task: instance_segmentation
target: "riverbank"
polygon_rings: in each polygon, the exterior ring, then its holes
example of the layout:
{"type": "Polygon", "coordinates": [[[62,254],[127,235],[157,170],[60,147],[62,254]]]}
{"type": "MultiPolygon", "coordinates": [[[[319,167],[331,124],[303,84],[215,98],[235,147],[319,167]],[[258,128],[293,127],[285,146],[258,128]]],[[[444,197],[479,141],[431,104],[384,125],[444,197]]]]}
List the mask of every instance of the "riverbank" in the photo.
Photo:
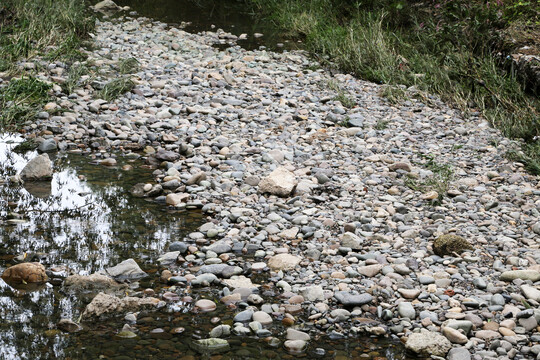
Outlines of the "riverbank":
{"type": "Polygon", "coordinates": [[[296,1],[284,0],[262,1],[252,0],[253,5],[295,39],[302,39],[314,56],[330,66],[373,82],[390,85],[383,94],[392,101],[402,102],[412,96],[419,96],[418,92],[408,93],[404,90],[411,87],[425,94],[435,94],[465,113],[478,111],[495,127],[499,129],[508,137],[523,140],[522,153],[513,153],[508,155],[525,163],[532,173],[540,174],[540,149],[538,139],[540,132],[540,103],[537,90],[540,79],[538,75],[538,34],[540,30],[540,8],[536,2],[510,2],[448,1],[436,2],[404,1],[354,2],[337,0],[296,1]]]}
{"type": "MultiPolygon", "coordinates": [[[[156,297],[156,305],[193,312],[216,311],[210,303],[189,299],[192,287],[206,286],[226,304],[232,321],[219,324],[201,338],[259,337],[291,352],[316,351],[318,337],[334,339],[367,336],[401,339],[412,351],[454,359],[512,357],[533,357],[539,344],[539,278],[540,189],[538,177],[527,173],[523,165],[506,159],[505,154],[519,145],[503,137],[476,112],[466,118],[433,95],[421,100],[414,97],[394,105],[381,96],[382,87],[344,74],[329,74],[303,52],[248,51],[236,46],[221,51],[211,46],[229,34],[218,32],[191,34],[147,19],[97,22],[93,49],[86,51],[87,60],[72,66],[36,58],[36,78],[51,85],[51,99],[37,117],[21,126],[26,136],[47,151],[69,151],[86,155],[106,168],[118,164],[117,157],[139,158],[154,169],[155,182],[134,186],[132,193],[177,209],[201,209],[207,218],[199,230],[173,244],[161,258],[158,276],[166,287],[131,293],[136,297],[156,297]],[[130,84],[124,95],[118,85],[130,84]]],[[[101,295],[99,301],[116,303],[112,316],[120,316],[126,324],[124,336],[155,330],[141,325],[148,314],[101,295]]],[[[95,302],[81,319],[91,324],[100,313],[95,302]]],[[[213,340],[213,345],[225,347],[225,342],[213,340]]]]}

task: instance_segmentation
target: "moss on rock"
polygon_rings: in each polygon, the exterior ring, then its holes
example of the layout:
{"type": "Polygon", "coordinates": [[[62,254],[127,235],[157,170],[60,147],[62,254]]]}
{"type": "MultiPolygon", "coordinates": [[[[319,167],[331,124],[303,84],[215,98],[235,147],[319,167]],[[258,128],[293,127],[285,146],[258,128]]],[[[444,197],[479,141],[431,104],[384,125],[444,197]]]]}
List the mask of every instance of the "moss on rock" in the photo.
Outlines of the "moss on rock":
{"type": "Polygon", "coordinates": [[[433,243],[433,250],[436,255],[440,256],[451,255],[454,253],[460,253],[466,250],[472,250],[473,246],[466,240],[460,236],[452,234],[446,234],[438,237],[433,243]]]}

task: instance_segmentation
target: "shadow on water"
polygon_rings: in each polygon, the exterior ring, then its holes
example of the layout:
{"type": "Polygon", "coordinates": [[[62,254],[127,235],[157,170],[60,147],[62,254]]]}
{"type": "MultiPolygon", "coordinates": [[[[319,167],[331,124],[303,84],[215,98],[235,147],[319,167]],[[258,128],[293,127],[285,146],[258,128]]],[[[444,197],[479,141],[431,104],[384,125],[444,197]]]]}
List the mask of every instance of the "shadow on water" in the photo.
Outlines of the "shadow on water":
{"type": "Polygon", "coordinates": [[[256,16],[244,0],[120,0],[116,0],[117,5],[132,7],[139,15],[170,24],[188,23],[184,29],[190,32],[215,31],[220,28],[237,36],[247,33],[247,40],[238,40],[237,44],[247,49],[258,49],[261,45],[271,50],[288,49],[298,48],[299,44],[288,40],[281,31],[269,21],[256,16]],[[254,37],[256,33],[262,34],[262,37],[254,37]]]}

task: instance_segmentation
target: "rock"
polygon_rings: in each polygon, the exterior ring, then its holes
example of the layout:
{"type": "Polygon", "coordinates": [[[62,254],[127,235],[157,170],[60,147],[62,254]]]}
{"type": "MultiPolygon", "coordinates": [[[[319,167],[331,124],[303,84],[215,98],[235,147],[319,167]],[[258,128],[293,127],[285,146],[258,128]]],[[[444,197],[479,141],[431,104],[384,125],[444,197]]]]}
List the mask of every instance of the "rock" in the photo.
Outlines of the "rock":
{"type": "Polygon", "coordinates": [[[57,144],[55,140],[53,139],[46,139],[39,144],[38,149],[41,152],[52,152],[57,150],[57,144]]]}
{"type": "Polygon", "coordinates": [[[300,262],[301,258],[293,255],[283,253],[285,254],[279,254],[274,256],[269,259],[267,264],[270,269],[274,270],[291,270],[295,268],[300,262]]]}
{"type": "Polygon", "coordinates": [[[286,331],[286,339],[289,340],[299,340],[308,341],[311,339],[310,338],[309,334],[306,333],[301,331],[295,330],[297,329],[288,328],[286,331]]]}
{"type": "Polygon", "coordinates": [[[525,284],[520,287],[520,288],[523,294],[527,299],[532,300],[530,299],[540,302],[540,290],[534,287],[525,284]]]}
{"type": "Polygon", "coordinates": [[[339,322],[343,322],[349,319],[351,315],[351,314],[348,310],[344,309],[335,309],[330,312],[330,316],[336,321],[339,322]]]}
{"type": "Polygon", "coordinates": [[[195,350],[202,354],[213,354],[217,353],[229,351],[229,345],[228,341],[224,339],[214,338],[210,338],[206,339],[202,339],[193,341],[193,346],[195,350]]]}
{"type": "Polygon", "coordinates": [[[442,330],[443,335],[447,338],[450,342],[460,344],[466,344],[468,340],[466,336],[457,330],[450,327],[444,327],[442,330]]]}
{"type": "Polygon", "coordinates": [[[284,342],[284,346],[287,351],[294,354],[302,353],[305,350],[307,346],[307,342],[303,340],[288,340],[284,342]]]}
{"type": "Polygon", "coordinates": [[[247,322],[252,320],[252,317],[254,313],[252,310],[245,310],[235,315],[234,320],[236,322],[247,322]]]}
{"type": "Polygon", "coordinates": [[[173,206],[177,206],[184,203],[187,203],[191,196],[190,194],[182,193],[171,193],[166,195],[166,197],[165,201],[167,205],[173,206]]]}
{"type": "Polygon", "coordinates": [[[513,270],[511,271],[507,271],[502,273],[499,278],[502,281],[508,281],[508,282],[512,281],[516,279],[526,280],[530,280],[534,282],[540,280],[540,272],[533,270],[513,270]]]}
{"type": "Polygon", "coordinates": [[[347,232],[342,235],[341,236],[341,246],[346,247],[348,247],[354,250],[358,250],[362,249],[362,245],[363,241],[356,235],[350,232],[347,232]]]}
{"type": "Polygon", "coordinates": [[[325,300],[324,292],[322,286],[318,285],[313,285],[311,286],[305,287],[300,289],[299,291],[306,301],[310,301],[312,302],[325,300]]]}
{"type": "Polygon", "coordinates": [[[414,299],[418,297],[420,295],[421,291],[422,290],[416,289],[398,289],[398,291],[401,295],[403,297],[407,299],[414,299]]]}
{"type": "Polygon", "coordinates": [[[473,248],[471,244],[461,237],[457,235],[451,234],[446,234],[438,237],[433,243],[433,250],[436,255],[440,256],[451,255],[455,253],[460,253],[466,250],[472,250],[473,248]]]}
{"type": "Polygon", "coordinates": [[[2,279],[9,284],[23,284],[38,283],[42,283],[47,282],[48,278],[45,272],[45,268],[42,264],[35,262],[27,262],[14,265],[6,269],[2,275],[2,279]]]}
{"type": "Polygon", "coordinates": [[[134,339],[138,337],[133,331],[127,330],[122,330],[114,336],[114,338],[119,339],[134,339]]]}
{"type": "Polygon", "coordinates": [[[193,305],[202,311],[203,312],[210,312],[215,310],[216,309],[216,305],[213,301],[205,299],[200,299],[202,300],[199,300],[193,305]]]}
{"type": "Polygon", "coordinates": [[[116,11],[123,9],[111,0],[104,0],[98,3],[94,6],[94,10],[103,12],[116,11]]]}
{"type": "Polygon", "coordinates": [[[172,252],[177,251],[182,254],[186,253],[188,249],[188,244],[179,241],[175,241],[169,245],[169,251],[172,252]]]}
{"type": "Polygon", "coordinates": [[[429,356],[433,355],[443,357],[445,357],[448,352],[452,347],[452,345],[448,339],[439,333],[428,331],[423,329],[419,332],[409,335],[405,345],[407,349],[423,356],[429,356]]]}
{"type": "Polygon", "coordinates": [[[293,191],[297,183],[295,176],[290,171],[283,167],[279,167],[259,182],[258,186],[261,193],[268,193],[282,197],[286,197],[290,195],[293,191]]]}
{"type": "Polygon", "coordinates": [[[172,151],[166,150],[161,150],[157,151],[154,155],[156,159],[163,161],[173,161],[177,160],[180,156],[181,155],[172,151]]]}
{"type": "Polygon", "coordinates": [[[201,274],[196,277],[195,279],[191,280],[191,284],[194,286],[208,286],[213,283],[218,283],[220,282],[216,275],[209,273],[204,273],[206,274],[201,274]]]}
{"type": "Polygon", "coordinates": [[[133,259],[128,259],[110,268],[108,268],[104,271],[113,278],[118,281],[126,281],[124,280],[134,281],[138,280],[147,276],[147,275],[138,265],[133,259]]]}
{"type": "Polygon", "coordinates": [[[356,295],[343,291],[339,291],[334,294],[335,299],[340,303],[345,306],[360,306],[368,303],[372,301],[373,297],[369,294],[365,293],[364,294],[356,295]]]}
{"type": "Polygon", "coordinates": [[[82,319],[86,321],[108,317],[121,315],[123,312],[132,311],[137,311],[143,308],[150,308],[154,307],[159,303],[159,299],[151,297],[142,298],[132,297],[126,297],[121,299],[117,297],[100,292],[93,299],[86,307],[82,315],[82,319]]]}
{"type": "Polygon", "coordinates": [[[21,178],[25,180],[48,180],[52,178],[53,171],[52,168],[52,163],[49,158],[49,157],[46,153],[37,156],[30,160],[22,170],[20,174],[21,178]]]}
{"type": "Polygon", "coordinates": [[[70,319],[61,319],[57,324],[57,328],[63,331],[72,333],[81,331],[84,328],[78,324],[74,322],[70,319]]]}
{"type": "Polygon", "coordinates": [[[251,289],[256,288],[260,286],[252,283],[251,279],[243,276],[235,276],[231,278],[223,280],[223,283],[230,287],[234,289],[239,288],[244,288],[251,289]]]}
{"type": "Polygon", "coordinates": [[[207,249],[214,252],[219,255],[225,253],[230,252],[232,249],[231,245],[224,241],[218,241],[207,247],[207,249]]]}
{"type": "Polygon", "coordinates": [[[369,265],[356,268],[358,273],[367,277],[372,277],[376,275],[382,270],[383,266],[384,265],[378,264],[374,264],[376,265],[369,265]]]}
{"type": "Polygon", "coordinates": [[[225,337],[230,335],[230,329],[231,329],[230,325],[219,325],[211,330],[209,334],[210,337],[212,338],[216,338],[225,337]]]}
{"type": "Polygon", "coordinates": [[[104,291],[113,291],[120,290],[128,288],[128,285],[119,283],[110,277],[103,274],[97,273],[89,275],[72,275],[67,277],[64,281],[63,286],[73,288],[79,290],[104,291]]]}
{"type": "Polygon", "coordinates": [[[200,184],[200,182],[207,179],[207,176],[205,172],[200,172],[194,175],[186,181],[186,185],[200,184]]]}
{"type": "Polygon", "coordinates": [[[117,163],[116,159],[112,158],[107,158],[100,161],[99,162],[100,165],[107,166],[115,166],[117,163]]]}
{"type": "Polygon", "coordinates": [[[486,340],[490,340],[494,339],[502,337],[500,336],[502,335],[498,332],[493,330],[478,330],[474,335],[474,336],[480,339],[486,340]]]}
{"type": "Polygon", "coordinates": [[[263,325],[268,325],[272,323],[273,321],[270,315],[267,313],[263,311],[258,311],[254,313],[253,314],[252,319],[262,324],[263,325]]]}
{"type": "Polygon", "coordinates": [[[412,304],[408,302],[402,302],[398,304],[398,312],[401,317],[406,318],[413,320],[416,318],[416,312],[412,304]]]}
{"type": "Polygon", "coordinates": [[[448,352],[447,356],[447,360],[471,360],[471,355],[469,351],[465,348],[463,347],[459,347],[461,348],[453,348],[448,352]]]}
{"type": "Polygon", "coordinates": [[[180,255],[180,251],[170,251],[160,256],[157,261],[162,265],[170,265],[176,263],[177,260],[179,255],[180,255]]]}

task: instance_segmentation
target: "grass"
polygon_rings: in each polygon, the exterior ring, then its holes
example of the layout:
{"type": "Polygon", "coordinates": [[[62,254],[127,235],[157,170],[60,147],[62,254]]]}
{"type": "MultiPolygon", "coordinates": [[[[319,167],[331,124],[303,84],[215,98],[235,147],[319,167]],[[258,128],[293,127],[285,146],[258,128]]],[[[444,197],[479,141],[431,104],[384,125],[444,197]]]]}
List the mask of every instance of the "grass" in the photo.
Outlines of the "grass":
{"type": "Polygon", "coordinates": [[[535,173],[540,173],[533,164],[540,164],[540,155],[538,143],[540,135],[540,97],[526,93],[519,80],[506,70],[494,53],[501,48],[500,32],[518,22],[525,22],[531,26],[540,26],[540,8],[538,0],[520,4],[506,2],[486,4],[478,0],[468,1],[463,0],[426,2],[414,1],[367,0],[354,2],[343,0],[250,0],[282,28],[286,29],[290,36],[303,39],[308,49],[324,63],[373,82],[390,85],[383,90],[382,95],[391,102],[399,103],[407,97],[400,85],[406,88],[413,86],[421,93],[436,94],[443,100],[452,104],[466,114],[472,110],[478,111],[494,126],[500,129],[507,137],[523,139],[524,143],[521,160],[535,173]]]}
{"type": "Polygon", "coordinates": [[[122,78],[115,79],[109,82],[99,91],[98,96],[104,100],[111,101],[132,90],[135,85],[133,81],[128,77],[120,77],[122,78]]]}
{"type": "Polygon", "coordinates": [[[403,87],[397,86],[385,86],[381,92],[380,94],[382,97],[387,99],[390,103],[395,105],[403,102],[407,100],[408,99],[407,95],[407,91],[403,87]]]}
{"type": "Polygon", "coordinates": [[[94,19],[90,14],[84,1],[76,0],[3,0],[0,6],[0,55],[1,63],[5,65],[7,61],[13,63],[23,58],[30,58],[38,54],[52,59],[61,58],[72,58],[81,56],[79,49],[87,35],[94,28],[94,19]]]}
{"type": "Polygon", "coordinates": [[[434,157],[426,157],[428,161],[423,166],[427,169],[432,171],[432,175],[424,179],[420,179],[410,176],[405,181],[405,185],[413,190],[425,193],[429,191],[436,191],[438,194],[438,198],[433,202],[440,204],[448,190],[453,177],[453,169],[449,164],[437,162],[434,157]]]}
{"type": "Polygon", "coordinates": [[[0,89],[0,129],[7,130],[11,130],[15,128],[34,117],[35,115],[50,98],[49,91],[52,86],[34,77],[23,77],[25,78],[11,80],[6,87],[0,89]]]}
{"type": "Polygon", "coordinates": [[[129,58],[120,60],[117,65],[118,71],[122,74],[131,74],[137,72],[139,69],[139,61],[136,59],[132,57],[129,58]]]}
{"type": "Polygon", "coordinates": [[[48,92],[51,86],[27,74],[16,66],[20,61],[33,62],[37,69],[40,65],[39,58],[50,60],[60,59],[65,62],[70,62],[84,58],[81,49],[89,33],[94,27],[95,22],[92,14],[88,11],[87,4],[80,0],[1,0],[0,5],[0,71],[7,72],[16,77],[0,88],[0,132],[16,130],[20,125],[33,118],[49,98],[48,92]]]}
{"type": "Polygon", "coordinates": [[[374,127],[375,130],[383,130],[387,128],[389,122],[386,120],[381,120],[381,119],[377,121],[374,127]]]}
{"type": "Polygon", "coordinates": [[[344,89],[341,86],[337,81],[333,80],[328,80],[330,81],[325,81],[321,83],[322,88],[331,90],[337,94],[333,98],[334,101],[339,101],[344,107],[349,108],[353,108],[356,104],[354,98],[344,89]]]}
{"type": "Polygon", "coordinates": [[[73,93],[76,88],[84,87],[86,84],[90,83],[91,79],[90,75],[91,71],[87,65],[82,64],[78,63],[70,67],[68,71],[66,81],[62,84],[62,88],[65,93],[69,94],[73,93]]]}
{"type": "Polygon", "coordinates": [[[13,152],[23,154],[33,150],[37,149],[38,145],[34,140],[35,139],[29,139],[20,143],[13,148],[13,152]]]}

